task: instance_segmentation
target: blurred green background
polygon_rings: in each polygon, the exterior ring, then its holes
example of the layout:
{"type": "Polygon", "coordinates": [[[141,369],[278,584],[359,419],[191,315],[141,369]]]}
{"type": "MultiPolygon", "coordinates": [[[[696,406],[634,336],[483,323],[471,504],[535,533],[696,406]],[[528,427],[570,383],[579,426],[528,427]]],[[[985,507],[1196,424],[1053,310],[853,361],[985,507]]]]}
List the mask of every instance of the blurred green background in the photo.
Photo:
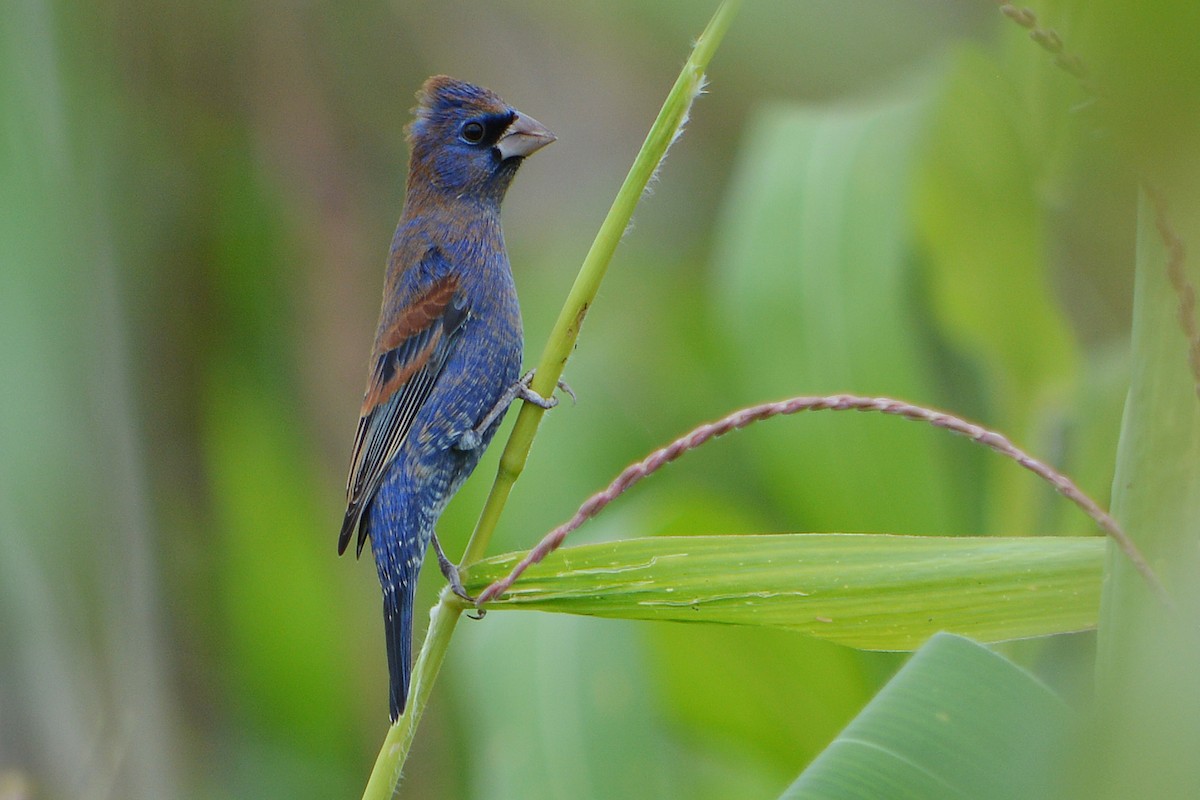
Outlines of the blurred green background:
{"type": "MultiPolygon", "coordinates": [[[[525,166],[505,205],[506,235],[525,314],[528,362],[536,357],[589,242],[710,7],[696,2],[149,3],[136,0],[7,0],[0,35],[0,631],[0,796],[19,798],[321,798],[358,796],[386,729],[386,673],[374,566],[335,556],[344,480],[388,245],[403,196],[408,113],[421,80],[439,71],[484,84],[555,131],[560,140],[525,166]]],[[[549,414],[499,529],[493,552],[530,545],[627,464],[696,424],[750,402],[834,391],[890,395],[952,410],[999,429],[1106,501],[1123,395],[1136,192],[1125,140],[1141,130],[1106,117],[1084,90],[989,2],[748,2],[714,61],[708,86],[619,252],[565,374],[581,400],[549,414]]],[[[460,628],[400,789],[403,797],[776,797],[901,663],[895,654],[866,654],[773,631],[496,613],[460,628]]],[[[1018,469],[956,440],[900,421],[843,415],[772,421],[692,455],[627,496],[577,537],[824,530],[945,534],[1090,532],[1088,521],[1018,469]]],[[[1100,67],[1141,56],[1104,35],[1120,19],[1059,2],[1039,11],[1100,67]]],[[[1069,694],[1087,691],[1089,635],[1010,649],[1069,694]]],[[[439,533],[453,554],[460,552],[495,470],[496,447],[445,515],[439,533]]],[[[427,570],[419,627],[441,577],[427,570]]]]}

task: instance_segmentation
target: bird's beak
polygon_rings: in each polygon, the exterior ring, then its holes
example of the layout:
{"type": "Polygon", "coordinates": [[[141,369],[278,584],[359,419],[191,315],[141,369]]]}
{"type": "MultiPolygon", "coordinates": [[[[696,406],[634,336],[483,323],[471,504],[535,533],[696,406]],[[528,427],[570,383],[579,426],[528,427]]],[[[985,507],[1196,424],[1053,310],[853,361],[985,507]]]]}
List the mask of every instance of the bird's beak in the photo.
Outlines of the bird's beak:
{"type": "Polygon", "coordinates": [[[495,146],[503,161],[513,157],[526,157],[556,140],[556,136],[540,123],[531,117],[519,113],[495,146]]]}

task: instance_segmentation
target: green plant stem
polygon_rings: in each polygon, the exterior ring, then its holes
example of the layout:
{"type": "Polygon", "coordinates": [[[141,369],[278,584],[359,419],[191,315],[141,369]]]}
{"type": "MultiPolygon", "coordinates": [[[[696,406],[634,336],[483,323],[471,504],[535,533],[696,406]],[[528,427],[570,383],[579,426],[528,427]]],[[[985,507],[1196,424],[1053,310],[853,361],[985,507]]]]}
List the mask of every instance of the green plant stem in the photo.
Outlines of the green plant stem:
{"type": "Polygon", "coordinates": [[[408,704],[408,710],[388,731],[363,795],[364,800],[386,800],[392,797],[399,781],[404,762],[409,751],[419,722],[448,648],[456,623],[464,608],[461,604],[447,599],[454,596],[445,591],[431,613],[431,624],[414,669],[408,704]]]}
{"type": "MultiPolygon", "coordinates": [[[[724,0],[697,41],[692,53],[667,97],[607,215],[585,259],[542,353],[531,388],[544,397],[552,395],[578,337],[584,318],[592,303],[622,236],[644,191],[685,122],[692,102],[702,89],[705,70],[740,5],[740,0],[724,0]]],[[[526,402],[521,409],[500,461],[499,471],[473,534],[465,549],[461,564],[468,565],[482,558],[513,484],[525,467],[532,441],[544,413],[544,409],[526,402]]]]}
{"type": "MultiPolygon", "coordinates": [[[[645,189],[686,121],[692,103],[702,90],[705,71],[742,0],[723,0],[699,39],[650,130],[589,251],[543,351],[531,389],[546,397],[553,393],[613,255],[645,189]]],[[[386,800],[393,795],[416,730],[461,613],[467,607],[445,590],[432,615],[431,624],[414,668],[407,711],[388,731],[363,795],[364,800],[386,800]]],[[[501,458],[498,474],[463,555],[462,566],[482,559],[515,480],[522,473],[544,410],[527,402],[522,407],[501,458]]]]}
{"type": "MultiPolygon", "coordinates": [[[[1200,746],[1200,705],[1196,692],[1196,668],[1200,661],[1200,638],[1196,627],[1200,565],[1200,408],[1188,362],[1189,340],[1177,322],[1181,300],[1170,279],[1173,242],[1200,242],[1200,193],[1182,176],[1178,186],[1160,188],[1171,209],[1169,224],[1164,223],[1160,204],[1144,194],[1139,205],[1131,335],[1132,369],[1120,436],[1112,494],[1113,514],[1141,549],[1175,600],[1178,613],[1165,613],[1127,562],[1110,549],[1102,597],[1097,646],[1096,712],[1086,747],[1089,767],[1075,796],[1109,800],[1131,797],[1195,797],[1200,783],[1200,766],[1194,756],[1200,746]]],[[[1193,286],[1200,276],[1195,260],[1179,257],[1175,266],[1193,286]]]]}
{"type": "MultiPolygon", "coordinates": [[[[1191,187],[1174,191],[1177,233],[1164,216],[1165,193],[1144,193],[1139,204],[1137,250],[1131,342],[1133,370],[1122,425],[1112,492],[1112,511],[1161,577],[1168,590],[1187,604],[1200,564],[1197,554],[1197,534],[1200,524],[1200,410],[1188,364],[1189,336],[1177,324],[1180,299],[1170,281],[1171,260],[1187,284],[1196,266],[1171,253],[1171,243],[1200,229],[1200,201],[1191,187]]],[[[1101,686],[1128,667],[1130,656],[1145,648],[1141,638],[1148,627],[1163,619],[1162,610],[1146,597],[1146,588],[1129,569],[1129,565],[1114,555],[1106,581],[1097,659],[1101,686]]]]}

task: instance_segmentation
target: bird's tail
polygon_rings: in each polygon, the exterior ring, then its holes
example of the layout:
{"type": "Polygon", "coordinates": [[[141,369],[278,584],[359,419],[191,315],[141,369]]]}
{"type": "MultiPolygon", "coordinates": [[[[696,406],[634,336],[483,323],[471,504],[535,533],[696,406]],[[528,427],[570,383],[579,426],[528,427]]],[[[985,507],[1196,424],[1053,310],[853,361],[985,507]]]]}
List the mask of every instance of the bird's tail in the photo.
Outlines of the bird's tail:
{"type": "MultiPolygon", "coordinates": [[[[403,536],[381,544],[384,552],[375,551],[376,561],[383,590],[385,635],[390,682],[389,701],[390,719],[394,723],[405,709],[411,674],[411,657],[413,633],[413,612],[417,580],[428,540],[423,541],[419,533],[405,531],[403,536]]],[[[372,536],[372,548],[381,547],[372,536]]]]}

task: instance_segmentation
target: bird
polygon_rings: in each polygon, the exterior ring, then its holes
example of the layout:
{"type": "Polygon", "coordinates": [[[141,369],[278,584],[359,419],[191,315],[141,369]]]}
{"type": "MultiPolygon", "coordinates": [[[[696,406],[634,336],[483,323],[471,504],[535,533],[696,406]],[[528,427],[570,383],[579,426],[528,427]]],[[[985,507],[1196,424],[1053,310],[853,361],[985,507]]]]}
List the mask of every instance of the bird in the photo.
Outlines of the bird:
{"type": "Polygon", "coordinates": [[[341,556],[357,532],[357,557],[369,539],[382,591],[389,680],[389,716],[394,724],[405,710],[411,674],[412,620],[418,574],[431,541],[453,590],[466,597],[456,571],[437,541],[435,526],[446,505],[477,465],[510,404],[518,397],[550,408],[557,399],[541,397],[529,389],[530,373],[521,378],[523,332],[519,304],[501,229],[500,205],[523,160],[557,139],[544,125],[511,107],[489,89],[439,74],[423,82],[408,133],[410,155],[406,195],[388,257],[379,321],[368,363],[368,377],[353,446],[346,491],[346,511],[337,545],[341,556]]]}

